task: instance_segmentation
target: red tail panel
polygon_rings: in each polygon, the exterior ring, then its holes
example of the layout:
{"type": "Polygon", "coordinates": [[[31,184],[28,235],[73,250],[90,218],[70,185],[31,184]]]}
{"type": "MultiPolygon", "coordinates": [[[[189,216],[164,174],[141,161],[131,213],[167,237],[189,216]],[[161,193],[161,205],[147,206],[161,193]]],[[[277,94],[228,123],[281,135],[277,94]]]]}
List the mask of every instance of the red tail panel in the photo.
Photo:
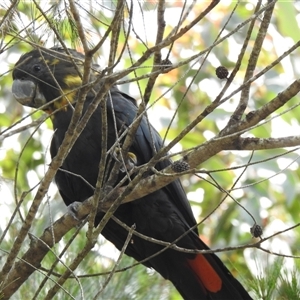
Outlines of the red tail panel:
{"type": "Polygon", "coordinates": [[[204,255],[199,254],[192,260],[188,260],[189,265],[197,275],[199,279],[202,284],[208,291],[216,293],[217,292],[222,289],[222,280],[220,277],[211,265],[204,256],[204,255]]]}

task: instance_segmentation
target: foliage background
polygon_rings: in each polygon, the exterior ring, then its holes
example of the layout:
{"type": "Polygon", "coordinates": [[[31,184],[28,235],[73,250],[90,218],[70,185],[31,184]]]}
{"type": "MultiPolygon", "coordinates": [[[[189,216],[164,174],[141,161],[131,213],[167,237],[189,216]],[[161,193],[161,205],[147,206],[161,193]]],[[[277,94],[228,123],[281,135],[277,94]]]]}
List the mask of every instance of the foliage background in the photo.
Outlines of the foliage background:
{"type": "MultiPolygon", "coordinates": [[[[284,231],[300,222],[298,149],[281,149],[253,151],[222,151],[199,166],[200,170],[217,171],[211,173],[201,172],[200,176],[186,175],[181,178],[198,221],[206,220],[198,226],[202,237],[213,249],[248,244],[257,241],[251,238],[250,229],[255,222],[263,227],[263,238],[284,230],[261,245],[271,252],[292,256],[279,262],[286,280],[299,275],[297,270],[300,240],[299,227],[284,231]],[[236,185],[231,194],[235,201],[228,197],[220,204],[225,194],[213,184],[213,179],[225,191],[236,185]]],[[[3,1],[0,5],[1,24],[0,119],[0,166],[1,170],[0,191],[1,266],[5,261],[32,201],[38,185],[50,162],[49,149],[52,134],[51,121],[47,120],[37,127],[33,123],[43,117],[43,113],[23,107],[14,100],[11,93],[11,70],[20,55],[32,49],[32,45],[42,45],[48,47],[60,44],[55,29],[68,47],[83,50],[76,24],[67,1],[3,1]]],[[[174,66],[212,45],[220,32],[222,37],[231,32],[235,32],[212,49],[208,56],[202,55],[158,77],[149,102],[149,118],[165,139],[166,144],[174,138],[211,103],[220,92],[226,81],[218,79],[215,74],[216,67],[223,65],[231,71],[236,64],[249,24],[236,31],[236,27],[252,17],[258,1],[221,1],[211,12],[172,45],[161,50],[162,58],[168,57],[174,66]]],[[[98,242],[73,274],[53,299],[92,299],[103,286],[101,299],[180,299],[176,290],[156,273],[139,265],[122,272],[121,270],[136,263],[131,259],[123,256],[119,267],[121,271],[114,274],[108,285],[104,286],[107,275],[98,275],[111,270],[118,255],[113,246],[99,236],[98,242]]],[[[114,71],[130,67],[150,47],[155,45],[157,25],[156,20],[160,1],[127,1],[128,8],[133,4],[133,18],[125,8],[122,26],[127,29],[131,21],[132,27],[127,41],[124,31],[120,32],[117,51],[121,58],[114,71]]],[[[45,299],[58,274],[62,274],[85,244],[86,231],[85,227],[77,232],[76,228],[67,234],[62,242],[54,246],[43,261],[41,269],[36,271],[16,293],[12,299],[45,299]],[[51,275],[46,274],[68,241],[73,238],[73,242],[62,256],[51,275]]],[[[300,6],[298,1],[277,1],[254,73],[258,72],[269,65],[289,48],[299,41],[300,31],[299,24],[300,6]]],[[[251,84],[249,101],[245,113],[262,107],[299,77],[299,48],[291,53],[251,84]]],[[[253,248],[248,248],[218,253],[226,265],[250,290],[256,278],[265,278],[272,272],[276,255],[253,248]]],[[[238,93],[213,111],[172,149],[173,154],[190,149],[216,136],[229,120],[239,101],[238,93]]],[[[91,48],[103,37],[114,16],[117,1],[80,1],[76,5],[81,14],[85,34],[91,48]]],[[[243,136],[266,138],[299,135],[299,95],[273,114],[273,118],[248,132],[243,136]]],[[[54,184],[49,189],[30,230],[31,236],[38,236],[55,220],[61,217],[66,210],[54,184]]],[[[187,25],[208,6],[208,1],[166,1],[165,20],[165,36],[174,31],[182,12],[186,12],[188,7],[193,7],[181,27],[187,25]]],[[[140,67],[119,82],[121,89],[140,100],[148,83],[147,78],[135,82],[134,78],[150,73],[154,62],[152,56],[140,67]]],[[[228,95],[242,84],[251,52],[261,23],[262,14],[256,21],[240,68],[225,94],[228,95]]],[[[268,284],[259,292],[253,292],[257,299],[273,299],[286,296],[283,282],[279,277],[272,294],[267,294],[268,284]]],[[[101,68],[107,65],[110,47],[109,36],[94,57],[101,68]]],[[[31,237],[27,237],[17,257],[21,257],[29,245],[31,237]]],[[[174,159],[181,158],[179,153],[174,159]]],[[[263,0],[261,7],[267,4],[263,0]]]]}

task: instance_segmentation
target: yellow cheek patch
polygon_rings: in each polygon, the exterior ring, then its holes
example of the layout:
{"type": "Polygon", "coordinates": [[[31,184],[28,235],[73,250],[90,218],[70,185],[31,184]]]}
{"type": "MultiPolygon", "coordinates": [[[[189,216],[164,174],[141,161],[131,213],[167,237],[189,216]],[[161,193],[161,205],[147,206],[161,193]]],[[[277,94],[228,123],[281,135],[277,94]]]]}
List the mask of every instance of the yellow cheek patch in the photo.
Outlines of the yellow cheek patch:
{"type": "Polygon", "coordinates": [[[51,59],[46,59],[45,62],[48,66],[52,66],[56,65],[61,61],[59,59],[55,58],[51,59]]]}
{"type": "Polygon", "coordinates": [[[76,102],[77,92],[78,94],[78,89],[81,85],[82,83],[82,79],[77,75],[72,74],[65,76],[63,79],[63,83],[61,86],[60,94],[61,92],[61,98],[54,102],[52,108],[47,110],[50,112],[56,109],[58,109],[62,108],[62,110],[67,110],[68,105],[73,103],[76,102]]]}
{"type": "Polygon", "coordinates": [[[66,75],[68,76],[64,77],[64,84],[70,87],[77,87],[81,85],[82,81],[82,80],[79,76],[71,75],[66,75]]]}
{"type": "Polygon", "coordinates": [[[51,65],[55,65],[59,63],[61,61],[59,59],[55,58],[51,61],[50,62],[49,64],[51,65]]]}
{"type": "Polygon", "coordinates": [[[74,103],[76,101],[77,91],[73,91],[73,89],[66,89],[63,91],[63,95],[60,100],[55,101],[54,104],[53,103],[55,109],[57,109],[63,107],[64,107],[65,111],[67,109],[67,105],[70,104],[74,103]]]}
{"type": "Polygon", "coordinates": [[[65,86],[69,87],[70,88],[65,88],[61,91],[62,95],[61,99],[57,101],[53,104],[56,109],[63,107],[66,109],[68,104],[73,103],[76,101],[77,92],[76,88],[80,86],[82,83],[82,79],[78,76],[72,75],[68,75],[64,77],[63,81],[65,86]]]}

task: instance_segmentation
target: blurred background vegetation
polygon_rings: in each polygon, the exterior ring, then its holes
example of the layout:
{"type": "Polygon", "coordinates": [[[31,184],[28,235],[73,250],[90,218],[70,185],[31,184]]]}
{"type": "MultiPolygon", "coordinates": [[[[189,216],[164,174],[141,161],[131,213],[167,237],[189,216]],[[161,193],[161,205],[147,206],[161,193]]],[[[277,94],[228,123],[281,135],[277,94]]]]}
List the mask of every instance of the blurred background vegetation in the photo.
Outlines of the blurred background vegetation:
{"type": "MultiPolygon", "coordinates": [[[[51,123],[49,119],[38,126],[36,121],[44,117],[42,112],[23,107],[14,100],[11,93],[11,70],[21,54],[32,49],[33,44],[48,47],[60,44],[57,33],[68,47],[82,51],[78,30],[67,1],[14,1],[2,1],[0,5],[1,24],[0,116],[0,228],[1,232],[0,265],[4,263],[16,235],[32,202],[36,189],[50,162],[49,149],[52,134],[51,123]]],[[[248,244],[255,241],[249,232],[255,222],[263,227],[263,238],[289,228],[300,222],[299,150],[289,148],[251,152],[247,151],[223,151],[198,167],[209,171],[222,170],[211,174],[213,179],[204,173],[199,176],[183,176],[182,181],[198,221],[205,219],[199,226],[201,237],[213,249],[248,244]],[[229,197],[211,214],[225,195],[211,183],[214,179],[222,189],[229,190],[235,183],[235,188],[231,193],[240,206],[229,197]],[[241,168],[232,169],[237,166],[246,166],[241,168]]],[[[165,139],[166,144],[175,137],[211,103],[220,92],[226,81],[216,78],[215,69],[219,66],[224,66],[230,71],[234,69],[249,23],[212,49],[208,56],[202,55],[158,77],[149,102],[149,116],[152,123],[165,139]]],[[[296,227],[271,238],[261,245],[271,252],[291,256],[278,260],[278,256],[252,248],[221,252],[220,257],[236,277],[255,295],[255,299],[299,299],[299,294],[287,294],[286,285],[296,280],[296,289],[300,289],[299,263],[300,229],[296,227]]],[[[221,37],[233,31],[241,24],[253,16],[255,7],[259,1],[224,1],[219,3],[211,12],[171,46],[161,50],[162,58],[167,58],[175,65],[211,46],[221,31],[221,37]]],[[[181,299],[172,285],[153,271],[140,265],[130,268],[136,262],[123,255],[119,269],[105,287],[99,299],[181,299]]],[[[100,236],[98,243],[55,297],[55,299],[91,299],[103,285],[118,256],[118,251],[100,236]]],[[[130,67],[149,47],[155,45],[158,0],[126,2],[128,6],[133,5],[133,19],[125,9],[123,27],[128,29],[130,21],[132,27],[127,41],[121,29],[118,45],[119,54],[125,49],[114,71],[130,67]]],[[[256,73],[269,65],[290,47],[300,40],[300,3],[296,1],[278,1],[258,59],[256,73]]],[[[41,269],[36,271],[12,298],[15,299],[44,299],[52,284],[71,262],[85,243],[86,231],[83,227],[49,276],[47,272],[64,247],[73,236],[76,229],[66,235],[64,241],[55,246],[43,261],[41,269]]],[[[251,85],[248,112],[264,105],[299,77],[300,49],[295,50],[251,85]]],[[[238,102],[240,94],[236,94],[211,113],[172,149],[173,153],[190,149],[215,136],[226,125],[238,102]]],[[[84,0],[75,4],[81,15],[86,37],[91,47],[103,37],[115,13],[116,1],[84,0]]],[[[291,100],[264,124],[253,129],[247,136],[267,138],[299,134],[299,95],[291,100]]],[[[174,31],[181,17],[191,8],[181,27],[187,25],[208,6],[208,1],[167,1],[164,19],[166,23],[165,36],[174,31]]],[[[39,236],[43,230],[65,213],[66,209],[54,184],[50,188],[31,230],[32,235],[39,236]]],[[[148,79],[127,83],[136,77],[149,73],[153,64],[152,57],[139,68],[120,81],[120,89],[139,100],[145,89],[148,79]]],[[[242,65],[226,95],[242,84],[251,50],[255,41],[262,15],[256,21],[242,65]]],[[[109,53],[109,36],[95,56],[95,60],[103,69],[107,64],[109,53]]],[[[20,257],[29,246],[29,237],[24,243],[20,257]]],[[[261,8],[268,2],[262,1],[261,8]]]]}

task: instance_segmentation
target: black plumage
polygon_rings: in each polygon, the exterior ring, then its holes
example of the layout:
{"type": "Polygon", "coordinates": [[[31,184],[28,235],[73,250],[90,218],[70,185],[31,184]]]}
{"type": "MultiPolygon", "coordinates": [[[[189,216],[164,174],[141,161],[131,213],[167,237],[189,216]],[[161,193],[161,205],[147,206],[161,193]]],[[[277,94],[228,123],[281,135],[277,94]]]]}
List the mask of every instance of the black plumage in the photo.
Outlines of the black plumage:
{"type": "MultiPolygon", "coordinates": [[[[78,71],[82,70],[84,56],[74,50],[69,50],[74,59],[67,57],[63,49],[56,48],[51,50],[34,50],[22,56],[17,63],[13,73],[13,93],[18,101],[24,105],[43,109],[49,113],[56,111],[52,118],[53,126],[55,130],[51,146],[51,157],[55,156],[63,140],[71,119],[81,84],[81,78],[78,71]]],[[[162,241],[172,242],[182,236],[175,244],[179,246],[190,249],[209,249],[198,236],[195,219],[185,193],[179,180],[175,180],[165,187],[138,200],[119,206],[114,215],[129,226],[135,225],[138,232],[162,241]],[[186,234],[191,227],[195,228],[186,234]]],[[[189,254],[169,249],[143,263],[148,267],[152,267],[164,277],[170,280],[185,299],[252,299],[243,287],[231,274],[215,254],[189,254]]],[[[64,161],[55,178],[59,191],[66,205],[78,201],[82,202],[93,195],[98,175],[102,144],[102,127],[101,106],[99,105],[91,117],[64,161]]],[[[107,147],[110,152],[106,160],[112,162],[117,159],[113,154],[116,148],[111,149],[118,137],[136,119],[137,107],[134,99],[120,91],[114,86],[110,90],[106,98],[108,132],[107,147]]],[[[143,117],[130,147],[129,152],[136,166],[146,164],[163,145],[161,138],[155,129],[143,117]]],[[[125,253],[140,261],[160,251],[164,247],[133,235],[132,241],[128,246],[125,253]]],[[[103,235],[120,250],[123,245],[129,232],[111,219],[102,231],[103,235]]],[[[83,114],[93,103],[96,94],[101,88],[99,84],[94,86],[88,93],[84,103],[83,114]]],[[[172,163],[166,159],[157,163],[156,168],[160,170],[172,163]]],[[[118,181],[126,175],[124,168],[119,170],[118,181]]],[[[91,81],[97,79],[97,72],[91,71],[91,81]]],[[[100,221],[104,214],[99,212],[96,218],[96,224],[100,221]]],[[[122,146],[122,139],[118,147],[122,146]]]]}

